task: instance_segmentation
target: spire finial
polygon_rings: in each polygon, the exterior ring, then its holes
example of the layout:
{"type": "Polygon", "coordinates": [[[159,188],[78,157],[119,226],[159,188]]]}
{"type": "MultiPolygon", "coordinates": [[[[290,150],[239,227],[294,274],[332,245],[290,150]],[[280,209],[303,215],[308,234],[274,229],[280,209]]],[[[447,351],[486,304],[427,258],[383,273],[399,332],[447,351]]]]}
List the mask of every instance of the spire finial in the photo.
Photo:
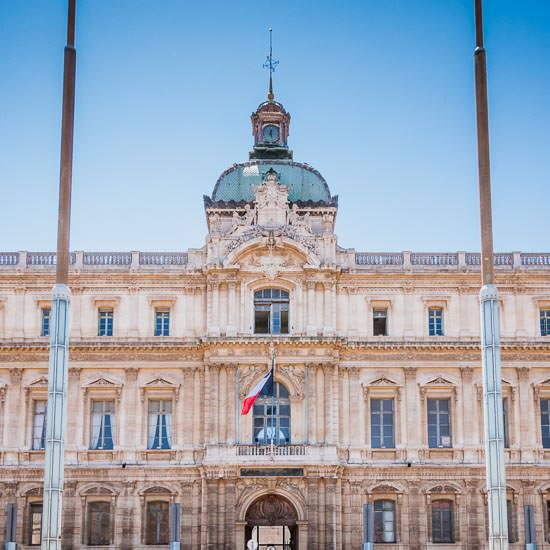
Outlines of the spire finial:
{"type": "Polygon", "coordinates": [[[273,102],[274,98],[272,79],[272,75],[276,67],[279,63],[279,61],[273,59],[272,50],[272,28],[269,28],[269,41],[270,43],[269,54],[267,57],[266,61],[263,65],[263,68],[269,69],[269,84],[268,101],[273,102]]]}

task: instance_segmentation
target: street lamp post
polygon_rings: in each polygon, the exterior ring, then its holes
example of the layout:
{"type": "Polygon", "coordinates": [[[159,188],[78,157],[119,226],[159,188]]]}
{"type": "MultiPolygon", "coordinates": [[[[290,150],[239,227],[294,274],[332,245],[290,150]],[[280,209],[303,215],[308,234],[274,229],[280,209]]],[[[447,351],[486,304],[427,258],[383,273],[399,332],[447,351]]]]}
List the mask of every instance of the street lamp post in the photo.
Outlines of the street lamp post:
{"type": "Polygon", "coordinates": [[[486,479],[488,496],[489,528],[489,550],[508,550],[508,540],[506,485],[504,455],[504,428],[500,352],[500,321],[498,293],[495,283],[494,271],[490,176],[490,161],[488,115],[486,54],[483,44],[482,9],[482,0],[475,0],[476,47],[474,56],[476,100],[478,158],[481,231],[481,258],[482,286],[480,291],[481,337],[483,381],[483,397],[485,440],[486,479]]]}
{"type": "Polygon", "coordinates": [[[64,443],[66,426],[68,361],[69,339],[70,292],[68,284],[70,220],[74,117],[76,51],[74,47],[75,15],[75,0],[68,0],[68,19],[67,42],[64,52],[64,71],[60,173],[57,249],[56,262],[56,281],[52,293],[52,329],[51,333],[48,378],[48,398],[47,407],[42,529],[41,550],[61,550],[62,500],[64,481],[64,443]]]}

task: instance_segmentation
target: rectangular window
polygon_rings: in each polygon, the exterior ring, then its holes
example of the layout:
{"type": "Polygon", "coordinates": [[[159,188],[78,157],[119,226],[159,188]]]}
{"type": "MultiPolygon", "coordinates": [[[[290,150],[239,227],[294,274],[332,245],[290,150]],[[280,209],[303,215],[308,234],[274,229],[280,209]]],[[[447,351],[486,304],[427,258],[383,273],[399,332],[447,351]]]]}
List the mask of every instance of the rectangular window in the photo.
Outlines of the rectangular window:
{"type": "Polygon", "coordinates": [[[35,503],[31,503],[29,507],[29,542],[31,546],[40,546],[41,542],[41,533],[42,515],[42,511],[43,507],[41,502],[37,502],[35,503]]]}
{"type": "Polygon", "coordinates": [[[50,308],[44,308],[40,311],[42,312],[41,323],[41,336],[49,336],[50,334],[50,318],[51,312],[50,308]]]}
{"type": "Polygon", "coordinates": [[[508,534],[508,543],[512,543],[516,542],[516,537],[515,532],[516,534],[515,525],[514,508],[513,504],[511,500],[507,500],[507,512],[508,534]]]}
{"type": "Polygon", "coordinates": [[[41,450],[45,449],[46,416],[46,412],[47,400],[35,400],[33,407],[33,433],[32,450],[41,450]]]}
{"type": "Polygon", "coordinates": [[[169,506],[168,502],[158,501],[156,502],[148,502],[146,510],[146,545],[164,545],[169,543],[169,506]]]}
{"type": "Polygon", "coordinates": [[[110,502],[88,502],[88,545],[93,546],[107,546],[111,544],[111,525],[110,502]]]}
{"type": "Polygon", "coordinates": [[[113,449],[114,433],[114,401],[102,401],[92,401],[91,420],[91,432],[90,449],[104,449],[109,450],[113,449]]]}
{"type": "Polygon", "coordinates": [[[541,420],[542,444],[543,448],[550,448],[550,399],[540,399],[541,415],[541,420]]]}
{"type": "Polygon", "coordinates": [[[372,448],[395,448],[394,433],[394,399],[371,399],[371,444],[372,448]]]}
{"type": "Polygon", "coordinates": [[[155,310],[155,336],[169,336],[170,314],[169,310],[155,310]]]}
{"type": "Polygon", "coordinates": [[[385,543],[392,543],[396,542],[395,531],[395,505],[394,501],[388,500],[379,500],[374,502],[374,542],[385,543]]]}
{"type": "Polygon", "coordinates": [[[170,449],[172,444],[172,402],[169,400],[150,400],[148,403],[148,449],[170,449]]]}
{"type": "Polygon", "coordinates": [[[438,307],[432,307],[428,309],[429,333],[430,336],[443,336],[443,309],[438,307]]]}
{"type": "Polygon", "coordinates": [[[504,396],[503,401],[503,411],[504,433],[504,447],[509,449],[509,419],[508,402],[508,398],[504,396]]]}
{"type": "Polygon", "coordinates": [[[427,399],[428,421],[428,443],[430,448],[450,448],[452,445],[451,437],[450,414],[450,399],[427,399]]]}
{"type": "Polygon", "coordinates": [[[453,528],[453,505],[451,501],[441,500],[432,501],[432,543],[454,543],[453,528]]]}
{"type": "Polygon", "coordinates": [[[279,289],[265,289],[254,292],[254,334],[289,334],[289,292],[279,289]]]}
{"type": "Polygon", "coordinates": [[[113,309],[100,309],[98,312],[98,336],[113,336],[113,309]]]}
{"type": "Polygon", "coordinates": [[[550,336],[550,309],[540,309],[540,324],[541,336],[550,336]]]}
{"type": "Polygon", "coordinates": [[[383,335],[387,335],[387,309],[373,309],[373,335],[376,336],[383,335]]]}

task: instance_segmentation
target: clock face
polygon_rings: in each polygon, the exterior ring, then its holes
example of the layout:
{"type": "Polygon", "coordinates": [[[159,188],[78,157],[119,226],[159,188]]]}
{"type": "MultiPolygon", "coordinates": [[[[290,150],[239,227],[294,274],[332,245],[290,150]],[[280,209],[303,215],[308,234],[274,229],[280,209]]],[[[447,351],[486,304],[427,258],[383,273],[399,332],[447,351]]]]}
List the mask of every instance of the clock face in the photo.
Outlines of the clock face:
{"type": "Polygon", "coordinates": [[[279,127],[272,124],[267,124],[263,129],[263,138],[264,142],[269,143],[276,143],[279,139],[279,127]]]}

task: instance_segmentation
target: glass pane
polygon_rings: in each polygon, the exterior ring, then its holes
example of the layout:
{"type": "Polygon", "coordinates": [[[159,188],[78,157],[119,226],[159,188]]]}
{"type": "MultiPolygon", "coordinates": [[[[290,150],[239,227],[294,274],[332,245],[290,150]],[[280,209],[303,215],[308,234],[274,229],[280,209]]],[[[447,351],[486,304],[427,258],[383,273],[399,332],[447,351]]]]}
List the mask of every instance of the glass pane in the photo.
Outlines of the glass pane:
{"type": "Polygon", "coordinates": [[[269,334],[270,315],[269,311],[260,311],[257,306],[255,313],[255,334],[269,334]]]}

